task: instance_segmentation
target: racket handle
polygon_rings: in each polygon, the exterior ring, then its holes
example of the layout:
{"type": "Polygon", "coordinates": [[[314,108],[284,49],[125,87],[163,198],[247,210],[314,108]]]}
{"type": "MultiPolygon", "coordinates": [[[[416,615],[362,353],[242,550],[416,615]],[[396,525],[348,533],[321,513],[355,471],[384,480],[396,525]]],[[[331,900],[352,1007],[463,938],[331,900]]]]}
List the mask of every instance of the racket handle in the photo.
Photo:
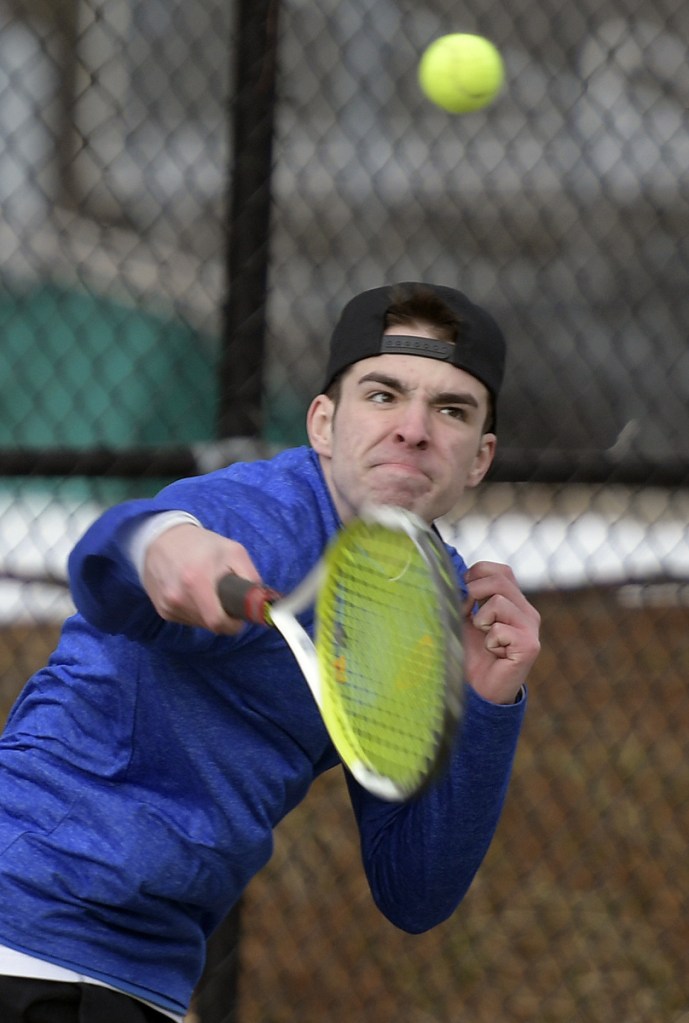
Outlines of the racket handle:
{"type": "Polygon", "coordinates": [[[228,615],[256,624],[265,625],[270,625],[269,609],[271,604],[280,597],[279,593],[271,588],[230,573],[222,577],[218,584],[218,595],[223,608],[228,615]]]}

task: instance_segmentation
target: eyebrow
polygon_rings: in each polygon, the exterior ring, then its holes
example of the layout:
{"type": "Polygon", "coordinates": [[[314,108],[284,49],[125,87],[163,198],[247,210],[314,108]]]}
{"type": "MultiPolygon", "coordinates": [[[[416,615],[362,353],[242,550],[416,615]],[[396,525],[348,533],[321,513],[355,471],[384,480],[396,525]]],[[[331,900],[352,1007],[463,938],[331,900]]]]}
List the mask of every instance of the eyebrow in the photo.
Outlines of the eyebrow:
{"type": "MultiPolygon", "coordinates": [[[[476,408],[480,407],[477,397],[469,392],[456,392],[449,391],[437,393],[431,397],[434,404],[449,404],[466,405],[476,408]]],[[[403,394],[408,394],[411,388],[396,378],[387,375],[380,372],[371,372],[364,375],[358,380],[359,384],[370,383],[376,383],[386,386],[403,394]]]]}

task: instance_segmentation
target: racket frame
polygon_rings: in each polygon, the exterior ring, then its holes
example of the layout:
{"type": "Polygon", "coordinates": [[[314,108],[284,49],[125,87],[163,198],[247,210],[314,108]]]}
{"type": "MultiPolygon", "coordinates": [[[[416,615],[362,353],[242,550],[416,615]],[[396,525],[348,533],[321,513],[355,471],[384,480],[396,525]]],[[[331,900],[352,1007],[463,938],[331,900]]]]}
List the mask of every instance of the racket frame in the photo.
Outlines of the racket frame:
{"type": "MultiPolygon", "coordinates": [[[[444,679],[444,717],[437,741],[434,756],[423,776],[413,785],[403,785],[376,771],[362,760],[346,762],[349,770],[364,788],[388,801],[405,801],[420,794],[442,773],[452,750],[464,704],[464,649],[462,635],[463,628],[461,602],[454,567],[442,539],[435,529],[414,513],[401,507],[384,505],[365,505],[357,516],[363,522],[382,526],[405,535],[414,543],[430,571],[438,598],[438,605],[443,621],[443,631],[446,637],[444,679]]],[[[316,588],[315,598],[322,582],[322,575],[316,588]]],[[[312,644],[314,655],[318,656],[315,646],[312,644]]],[[[320,676],[317,684],[321,687],[320,676]]]]}

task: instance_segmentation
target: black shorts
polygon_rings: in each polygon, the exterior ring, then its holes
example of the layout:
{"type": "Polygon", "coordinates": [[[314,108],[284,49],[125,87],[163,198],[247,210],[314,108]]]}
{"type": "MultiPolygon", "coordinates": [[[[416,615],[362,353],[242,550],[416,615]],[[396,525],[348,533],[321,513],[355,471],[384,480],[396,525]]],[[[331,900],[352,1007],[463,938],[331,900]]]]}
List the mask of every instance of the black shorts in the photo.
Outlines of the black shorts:
{"type": "Polygon", "coordinates": [[[169,1017],[126,995],[97,985],[5,976],[0,976],[0,1022],[5,1023],[171,1023],[169,1017]]]}

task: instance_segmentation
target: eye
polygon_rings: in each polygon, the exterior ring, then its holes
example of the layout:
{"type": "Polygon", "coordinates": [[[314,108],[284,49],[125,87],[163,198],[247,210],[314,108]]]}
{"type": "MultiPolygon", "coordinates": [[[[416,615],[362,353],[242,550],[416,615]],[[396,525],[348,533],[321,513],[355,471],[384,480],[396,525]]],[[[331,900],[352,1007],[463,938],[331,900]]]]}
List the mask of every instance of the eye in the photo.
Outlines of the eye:
{"type": "Polygon", "coordinates": [[[464,406],[444,406],[437,409],[441,414],[462,422],[466,421],[467,417],[467,408],[464,406]]]}
{"type": "Polygon", "coordinates": [[[392,402],[394,399],[394,395],[392,391],[379,389],[368,393],[367,400],[373,403],[380,404],[386,404],[392,402]]]}

